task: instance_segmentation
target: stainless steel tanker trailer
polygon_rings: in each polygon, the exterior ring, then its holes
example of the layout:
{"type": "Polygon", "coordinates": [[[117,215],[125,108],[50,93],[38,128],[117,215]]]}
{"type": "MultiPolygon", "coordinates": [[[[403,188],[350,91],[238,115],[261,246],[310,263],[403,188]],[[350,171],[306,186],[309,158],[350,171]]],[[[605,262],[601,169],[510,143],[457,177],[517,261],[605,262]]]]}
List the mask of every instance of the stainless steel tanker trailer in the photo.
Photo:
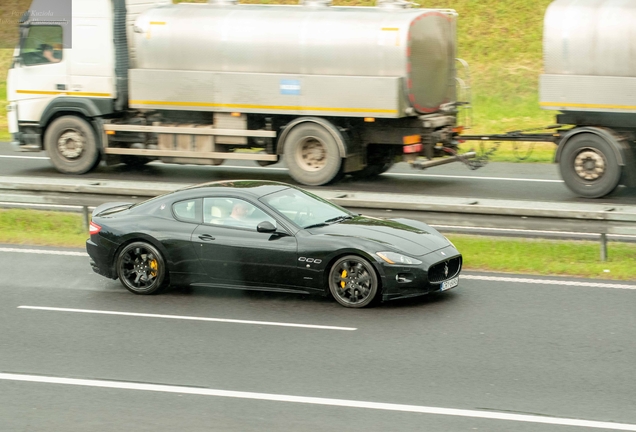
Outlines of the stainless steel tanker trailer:
{"type": "Polygon", "coordinates": [[[384,1],[377,7],[333,7],[319,0],[297,5],[240,5],[235,2],[218,0],[205,5],[146,0],[68,0],[72,16],[68,25],[42,22],[37,11],[50,9],[50,1],[34,0],[30,12],[22,17],[21,42],[8,77],[9,122],[14,144],[19,151],[48,151],[52,164],[61,172],[80,175],[96,167],[99,162],[141,164],[155,159],[170,163],[217,165],[228,159],[253,160],[264,166],[284,159],[294,180],[304,185],[323,185],[348,174],[364,177],[380,174],[401,158],[421,168],[457,160],[458,113],[456,59],[456,14],[453,10],[415,9],[398,1],[384,1]]]}
{"type": "Polygon", "coordinates": [[[556,0],[548,6],[544,19],[543,49],[544,55],[544,73],[540,76],[539,99],[541,108],[558,111],[554,132],[546,134],[528,134],[515,132],[501,135],[463,136],[466,140],[548,141],[557,143],[555,158],[565,184],[577,195],[592,198],[602,197],[614,191],[618,185],[636,186],[635,140],[636,136],[636,33],[633,29],[636,22],[636,2],[620,0],[556,0]]]}

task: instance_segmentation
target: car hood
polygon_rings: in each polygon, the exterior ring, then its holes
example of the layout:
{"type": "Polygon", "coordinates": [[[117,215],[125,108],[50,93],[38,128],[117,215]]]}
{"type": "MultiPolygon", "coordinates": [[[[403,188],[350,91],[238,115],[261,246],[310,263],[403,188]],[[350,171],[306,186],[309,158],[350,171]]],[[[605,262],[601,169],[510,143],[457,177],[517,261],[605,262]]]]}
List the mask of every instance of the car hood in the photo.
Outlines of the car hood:
{"type": "Polygon", "coordinates": [[[397,250],[412,256],[421,256],[448,246],[449,242],[434,229],[421,222],[405,220],[391,220],[359,216],[352,219],[343,221],[343,222],[322,227],[313,228],[309,231],[315,235],[342,236],[363,239],[377,243],[380,248],[385,245],[387,250],[397,250]]]}

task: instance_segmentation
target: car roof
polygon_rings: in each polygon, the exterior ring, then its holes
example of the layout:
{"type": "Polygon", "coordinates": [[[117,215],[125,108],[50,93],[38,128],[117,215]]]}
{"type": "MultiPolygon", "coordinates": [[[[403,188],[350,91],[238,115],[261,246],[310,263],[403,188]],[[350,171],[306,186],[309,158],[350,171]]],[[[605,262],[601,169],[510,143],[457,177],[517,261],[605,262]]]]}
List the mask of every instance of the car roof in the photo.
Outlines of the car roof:
{"type": "Polygon", "coordinates": [[[242,195],[250,195],[254,197],[260,197],[289,188],[294,188],[294,186],[285,183],[272,181],[260,180],[225,180],[198,184],[181,189],[175,192],[197,192],[197,194],[206,193],[214,193],[223,192],[225,193],[238,192],[242,195]]]}

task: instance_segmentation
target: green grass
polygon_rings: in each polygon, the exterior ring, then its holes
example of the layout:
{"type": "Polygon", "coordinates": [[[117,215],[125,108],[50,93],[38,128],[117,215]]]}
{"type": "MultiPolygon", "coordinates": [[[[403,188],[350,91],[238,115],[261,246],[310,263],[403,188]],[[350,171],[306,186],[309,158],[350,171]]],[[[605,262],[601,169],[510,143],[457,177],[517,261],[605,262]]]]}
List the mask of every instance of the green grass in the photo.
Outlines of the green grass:
{"type": "Polygon", "coordinates": [[[584,241],[560,241],[536,239],[523,239],[495,238],[460,235],[447,235],[463,255],[466,269],[476,270],[544,275],[577,276],[591,278],[626,280],[636,280],[636,244],[612,242],[608,244],[608,260],[604,262],[600,260],[600,242],[584,241]]]}
{"type": "Polygon", "coordinates": [[[83,247],[88,238],[88,234],[83,227],[82,218],[80,214],[45,211],[39,211],[16,209],[10,210],[0,210],[0,243],[68,247],[83,247]]]}
{"type": "MultiPolygon", "coordinates": [[[[608,247],[608,262],[600,262],[599,242],[577,241],[558,241],[493,238],[463,235],[448,235],[449,238],[463,254],[466,270],[475,270],[545,275],[557,275],[622,280],[636,280],[636,245],[612,242],[608,247]]],[[[78,214],[58,212],[23,210],[0,210],[0,243],[13,244],[84,248],[88,235],[82,224],[82,217],[78,214]]]]}
{"type": "MultiPolygon", "coordinates": [[[[551,0],[417,0],[421,6],[427,8],[452,8],[458,12],[458,56],[469,62],[471,71],[471,85],[473,100],[473,127],[468,133],[498,133],[514,130],[547,126],[554,122],[554,112],[541,110],[538,105],[538,79],[542,69],[542,27],[545,10],[551,0]]],[[[8,139],[6,116],[6,87],[4,82],[12,51],[3,49],[0,54],[0,141],[8,139]]],[[[535,146],[530,162],[551,162],[554,151],[554,144],[542,144],[535,146]]],[[[512,143],[502,143],[492,160],[516,161],[512,143]]],[[[372,6],[376,2],[364,0],[334,0],[334,6],[372,6]]],[[[295,0],[242,0],[241,3],[265,4],[298,4],[295,0]]],[[[467,150],[474,144],[466,143],[461,150],[467,150]]],[[[6,0],[20,5],[25,0],[6,0]]],[[[189,0],[195,2],[205,2],[208,0],[189,0]]],[[[522,151],[529,145],[522,143],[522,151]]]]}

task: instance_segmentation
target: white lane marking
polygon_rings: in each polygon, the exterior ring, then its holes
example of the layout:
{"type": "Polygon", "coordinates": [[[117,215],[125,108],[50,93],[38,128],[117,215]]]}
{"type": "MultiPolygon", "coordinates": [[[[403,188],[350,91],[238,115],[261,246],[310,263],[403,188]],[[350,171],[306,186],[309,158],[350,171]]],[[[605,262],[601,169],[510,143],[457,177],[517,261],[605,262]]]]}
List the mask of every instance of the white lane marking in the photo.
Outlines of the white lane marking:
{"type": "Polygon", "coordinates": [[[4,158],[21,159],[31,159],[46,160],[50,159],[49,157],[29,156],[18,156],[4,155],[0,155],[0,158],[4,158]]]}
{"type": "Polygon", "coordinates": [[[54,255],[79,256],[86,257],[89,255],[85,252],[68,251],[52,250],[30,249],[12,248],[8,248],[0,247],[0,252],[21,253],[41,254],[54,255]]]}
{"type": "Polygon", "coordinates": [[[79,379],[5,373],[0,373],[0,380],[81,386],[90,387],[159,392],[244,399],[296,403],[342,407],[441,415],[532,423],[569,426],[613,430],[636,431],[636,424],[619,423],[535,415],[514,414],[502,412],[459,409],[412,405],[372,402],[353,400],[312,397],[225,390],[179,386],[125,382],[105,380],[79,379]]]}
{"type": "MultiPolygon", "coordinates": [[[[388,172],[381,175],[387,176],[408,177],[446,178],[458,179],[481,180],[512,181],[549,183],[563,183],[563,180],[541,179],[516,178],[504,177],[490,177],[474,176],[452,175],[431,174],[413,173],[408,173],[388,172]]],[[[218,169],[224,169],[226,168],[252,170],[273,171],[288,171],[288,168],[276,167],[256,167],[225,165],[221,165],[219,166],[210,166],[207,168],[218,169]]],[[[195,167],[199,165],[191,165],[195,167]]]]}
{"type": "Polygon", "coordinates": [[[392,176],[413,177],[447,178],[458,179],[481,180],[511,181],[528,182],[553,183],[563,183],[563,180],[539,179],[518,178],[498,177],[465,176],[459,175],[446,175],[426,174],[404,173],[386,173],[382,175],[392,176]]]}
{"type": "MultiPolygon", "coordinates": [[[[541,179],[516,178],[502,177],[489,177],[473,176],[451,175],[426,174],[414,173],[396,173],[390,172],[382,174],[386,176],[409,177],[438,178],[466,179],[471,180],[480,180],[509,181],[528,182],[551,183],[563,183],[563,180],[541,179]]],[[[234,169],[272,171],[288,171],[288,168],[276,167],[260,167],[256,166],[252,167],[246,166],[241,166],[224,165],[220,166],[208,166],[208,168],[215,169],[225,169],[230,168],[234,169]]],[[[16,156],[0,155],[0,158],[42,159],[50,159],[47,157],[21,156],[16,156]]],[[[195,166],[200,167],[200,165],[187,164],[187,166],[195,166]]],[[[162,163],[160,162],[156,162],[157,164],[162,163]]]]}
{"type": "Polygon", "coordinates": [[[601,288],[629,289],[636,290],[636,285],[605,283],[581,282],[577,281],[537,279],[521,278],[515,278],[492,276],[470,275],[461,274],[459,279],[479,280],[501,282],[524,283],[531,284],[550,285],[573,286],[601,288]]]}
{"type": "MultiPolygon", "coordinates": [[[[516,278],[492,276],[469,275],[463,274],[459,277],[463,279],[503,282],[539,284],[570,286],[576,286],[602,288],[606,288],[629,289],[636,290],[636,285],[586,282],[557,280],[551,280],[520,278],[516,278]]],[[[79,256],[86,257],[89,255],[84,252],[46,250],[10,248],[0,248],[0,252],[12,252],[57,255],[79,256]]]]}
{"type": "Polygon", "coordinates": [[[331,330],[354,331],[358,328],[317,325],[289,323],[258,321],[227,319],[187,316],[165,315],[156,314],[136,313],[112,311],[62,308],[30,306],[18,306],[18,308],[25,309],[64,312],[69,312],[112,315],[142,317],[172,319],[230,323],[260,325],[290,327],[331,330]]]}
{"type": "Polygon", "coordinates": [[[26,207],[49,208],[72,209],[82,208],[80,207],[82,206],[65,205],[45,204],[27,203],[7,202],[1,201],[0,205],[17,206],[26,207]]]}

